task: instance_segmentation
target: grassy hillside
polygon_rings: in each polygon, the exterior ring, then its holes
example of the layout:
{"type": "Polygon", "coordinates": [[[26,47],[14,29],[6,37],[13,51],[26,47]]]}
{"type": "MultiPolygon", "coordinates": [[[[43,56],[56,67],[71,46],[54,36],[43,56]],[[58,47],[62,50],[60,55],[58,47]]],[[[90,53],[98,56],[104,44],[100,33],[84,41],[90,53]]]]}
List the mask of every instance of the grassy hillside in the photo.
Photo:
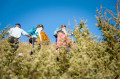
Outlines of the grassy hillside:
{"type": "MultiPolygon", "coordinates": [[[[32,49],[31,48],[31,44],[27,43],[20,43],[18,51],[14,53],[9,51],[11,48],[6,40],[1,41],[0,44],[0,54],[1,52],[0,59],[0,75],[1,79],[116,79],[114,78],[118,79],[120,75],[120,59],[116,59],[116,58],[111,59],[111,54],[109,54],[106,50],[107,45],[104,44],[106,43],[99,43],[95,41],[88,36],[89,37],[79,37],[75,43],[74,41],[74,51],[67,53],[66,48],[62,48],[59,52],[55,50],[55,44],[43,45],[42,46],[40,50],[35,52],[35,54],[31,56],[30,53],[32,49]],[[22,56],[18,54],[22,52],[22,56]],[[59,59],[59,61],[57,61],[57,56],[59,59]],[[58,54],[60,53],[61,55],[58,54]]],[[[120,58],[120,54],[118,54],[117,57],[120,58]]]]}

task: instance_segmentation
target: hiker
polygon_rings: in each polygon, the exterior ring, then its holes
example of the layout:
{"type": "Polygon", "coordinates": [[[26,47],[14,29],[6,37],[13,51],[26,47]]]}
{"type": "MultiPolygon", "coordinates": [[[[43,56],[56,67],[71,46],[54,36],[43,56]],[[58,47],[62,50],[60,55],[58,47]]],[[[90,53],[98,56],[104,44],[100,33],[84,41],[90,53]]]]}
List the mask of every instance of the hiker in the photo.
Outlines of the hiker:
{"type": "Polygon", "coordinates": [[[43,42],[41,43],[45,42],[43,43],[47,42],[46,43],[50,42],[50,40],[45,32],[43,31],[44,27],[42,27],[42,30],[38,32],[38,42],[43,42]]]}
{"type": "MultiPolygon", "coordinates": [[[[43,25],[37,25],[37,27],[34,27],[34,28],[30,29],[30,31],[28,32],[33,38],[30,38],[29,41],[32,44],[33,43],[33,47],[34,47],[34,43],[37,42],[38,34],[40,36],[40,39],[41,39],[41,35],[39,34],[43,30],[43,25]]],[[[42,41],[42,40],[41,40],[42,41]]]]}
{"type": "Polygon", "coordinates": [[[35,52],[35,48],[37,48],[38,51],[41,47],[41,43],[46,40],[49,41],[50,41],[48,37],[43,30],[44,28],[42,24],[41,25],[37,25],[37,27],[31,29],[29,32],[30,35],[34,37],[31,39],[29,39],[29,41],[32,45],[32,47],[31,56],[33,53],[34,50],[35,52]],[[34,45],[35,45],[36,42],[36,47],[34,45]]]}
{"type": "MultiPolygon", "coordinates": [[[[29,34],[34,38],[30,38],[29,41],[29,43],[33,44],[32,45],[32,52],[31,50],[30,55],[32,55],[34,53],[35,49],[35,43],[38,49],[39,50],[41,46],[40,45],[39,43],[38,45],[38,40],[37,40],[39,33],[39,32],[43,30],[43,25],[36,25],[38,26],[32,28],[28,31],[28,35],[29,34]]],[[[41,38],[41,37],[40,36],[40,38],[41,38]]]]}
{"type": "Polygon", "coordinates": [[[71,40],[68,36],[73,34],[68,34],[66,30],[66,25],[62,25],[61,28],[61,30],[57,31],[57,41],[56,50],[60,50],[58,49],[62,46],[66,46],[72,48],[73,51],[73,49],[71,40]]]}
{"type": "Polygon", "coordinates": [[[9,37],[8,41],[13,49],[13,52],[17,51],[18,47],[19,49],[18,43],[19,45],[19,40],[21,36],[21,34],[24,35],[28,36],[29,38],[33,38],[31,36],[22,29],[21,30],[21,26],[18,22],[17,25],[16,23],[14,28],[10,28],[9,32],[8,30],[9,37]]]}
{"type": "Polygon", "coordinates": [[[56,44],[57,46],[57,34],[59,30],[63,30],[61,28],[63,26],[60,26],[60,28],[55,28],[57,29],[54,31],[54,35],[56,44]]]}

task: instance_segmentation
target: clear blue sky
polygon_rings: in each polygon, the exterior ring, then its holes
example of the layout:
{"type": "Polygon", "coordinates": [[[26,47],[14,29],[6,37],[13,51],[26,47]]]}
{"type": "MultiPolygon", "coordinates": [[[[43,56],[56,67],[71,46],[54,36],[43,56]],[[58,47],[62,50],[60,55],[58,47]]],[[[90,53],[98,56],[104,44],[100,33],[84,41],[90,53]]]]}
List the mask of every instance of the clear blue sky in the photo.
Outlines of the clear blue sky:
{"type": "MultiPolygon", "coordinates": [[[[90,31],[94,34],[100,36],[101,34],[101,33],[95,25],[96,23],[95,14],[96,16],[96,8],[100,8],[100,4],[101,5],[104,7],[108,7],[106,8],[113,10],[115,13],[115,8],[117,1],[118,0],[0,0],[0,30],[1,30],[9,24],[10,24],[13,28],[16,23],[20,23],[22,26],[22,30],[23,28],[26,32],[27,31],[32,27],[36,26],[39,24],[43,24],[45,28],[44,30],[48,35],[51,41],[54,42],[55,42],[55,40],[53,34],[54,30],[61,25],[66,24],[64,25],[68,25],[68,21],[70,21],[70,25],[71,25],[70,29],[74,29],[74,16],[78,22],[80,22],[80,18],[83,18],[88,20],[87,24],[90,31]]],[[[21,42],[29,41],[28,40],[28,38],[24,36],[22,36],[21,42]]]]}

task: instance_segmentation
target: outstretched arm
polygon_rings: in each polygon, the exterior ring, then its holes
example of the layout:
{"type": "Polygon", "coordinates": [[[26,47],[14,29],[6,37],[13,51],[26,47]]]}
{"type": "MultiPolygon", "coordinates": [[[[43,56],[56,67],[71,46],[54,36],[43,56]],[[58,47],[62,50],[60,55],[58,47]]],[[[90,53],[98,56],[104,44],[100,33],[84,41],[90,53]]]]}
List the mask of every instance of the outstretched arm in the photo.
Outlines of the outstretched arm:
{"type": "Polygon", "coordinates": [[[34,38],[28,34],[28,33],[23,30],[22,31],[22,35],[25,35],[29,37],[30,38],[34,38]]]}
{"type": "Polygon", "coordinates": [[[67,33],[68,37],[69,36],[72,35],[67,33]]]}
{"type": "Polygon", "coordinates": [[[67,33],[66,29],[64,32],[65,32],[65,35],[70,36],[72,34],[67,33]]]}
{"type": "Polygon", "coordinates": [[[34,38],[28,34],[29,35],[25,35],[28,36],[30,38],[34,38]]]}

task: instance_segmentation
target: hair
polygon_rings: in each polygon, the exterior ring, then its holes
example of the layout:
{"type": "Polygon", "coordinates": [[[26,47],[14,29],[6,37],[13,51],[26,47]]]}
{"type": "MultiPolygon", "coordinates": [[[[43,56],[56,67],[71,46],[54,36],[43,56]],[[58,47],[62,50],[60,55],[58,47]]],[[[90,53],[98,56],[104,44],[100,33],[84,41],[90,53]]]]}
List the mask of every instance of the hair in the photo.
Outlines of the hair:
{"type": "Polygon", "coordinates": [[[66,27],[66,25],[61,25],[60,28],[66,27]]]}
{"type": "Polygon", "coordinates": [[[18,25],[21,29],[21,25],[18,23],[17,24],[16,22],[15,27],[18,25]]]}
{"type": "Polygon", "coordinates": [[[37,27],[42,27],[43,28],[45,27],[41,24],[42,25],[37,25],[37,27]]]}

